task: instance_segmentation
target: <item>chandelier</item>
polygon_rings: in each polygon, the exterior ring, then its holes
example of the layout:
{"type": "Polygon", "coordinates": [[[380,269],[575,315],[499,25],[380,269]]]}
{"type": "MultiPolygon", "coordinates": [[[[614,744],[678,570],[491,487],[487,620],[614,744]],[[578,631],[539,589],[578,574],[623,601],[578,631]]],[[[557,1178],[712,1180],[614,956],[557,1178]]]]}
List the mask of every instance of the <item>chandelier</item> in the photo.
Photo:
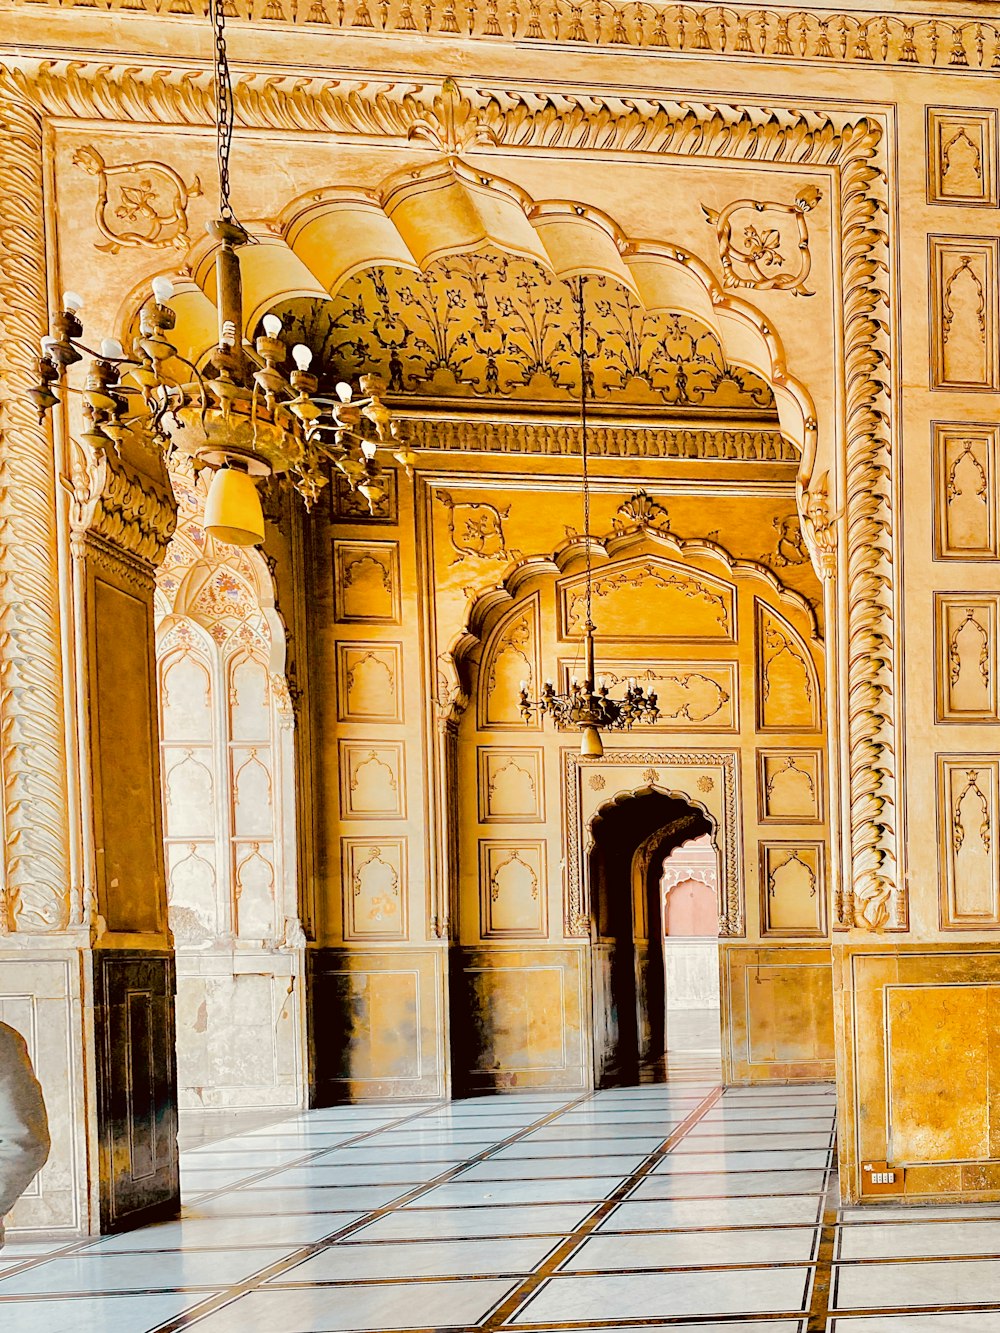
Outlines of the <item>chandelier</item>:
{"type": "Polygon", "coordinates": [[[656,692],[644,690],[634,678],[629,678],[623,699],[613,699],[606,677],[598,683],[595,678],[595,628],[592,615],[592,572],[590,522],[590,496],[587,423],[588,370],[585,343],[586,328],[584,294],[584,278],[580,276],[578,288],[579,320],[579,350],[583,520],[585,562],[584,679],[572,678],[568,692],[558,693],[552,679],[545,680],[540,700],[529,699],[527,682],[520,682],[520,713],[527,723],[536,713],[551,716],[558,728],[576,727],[582,730],[581,755],[599,758],[603,753],[601,730],[628,730],[637,722],[652,723],[659,717],[656,692]]]}
{"type": "Polygon", "coordinates": [[[379,458],[387,448],[410,476],[416,458],[384,400],[385,382],[374,373],[359,377],[360,397],[346,381],[336,384],[333,396],[321,395],[311,349],[303,343],[288,348],[276,313],[263,316],[262,331],[252,346],[244,344],[242,282],[238,250],[254,241],[237,219],[230,204],[229,161],[234,119],[234,99],[227,58],[224,0],[208,0],[213,34],[217,153],[219,170],[219,217],[207,228],[217,243],[216,270],[219,323],[218,342],[199,367],[181,355],[171,339],[177,317],[170,304],[175,289],[169,277],[157,277],[139,313],[139,331],[128,353],[116,338],[104,338],[96,351],[84,343],[80,296],[68,291],[43,343],[31,395],[41,422],[66,391],[82,395],[83,438],[95,451],[119,450],[132,435],[170,460],[177,452],[214,471],[204,510],[208,535],[232,544],[253,545],[264,540],[264,520],[256,482],[266,476],[286,476],[311,510],[332,466],[364,497],[372,514],[389,491],[379,458]],[[68,386],[64,371],[87,357],[84,387],[68,386]]]}

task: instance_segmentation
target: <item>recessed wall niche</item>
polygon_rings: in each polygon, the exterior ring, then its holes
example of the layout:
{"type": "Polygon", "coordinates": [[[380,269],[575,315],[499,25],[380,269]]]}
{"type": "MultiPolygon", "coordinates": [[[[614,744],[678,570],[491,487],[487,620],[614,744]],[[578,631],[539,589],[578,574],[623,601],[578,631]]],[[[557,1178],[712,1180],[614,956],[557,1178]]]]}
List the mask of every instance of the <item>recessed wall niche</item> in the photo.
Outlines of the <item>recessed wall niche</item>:
{"type": "Polygon", "coordinates": [[[996,674],[996,635],[1000,595],[977,593],[938,594],[935,598],[935,627],[938,644],[937,663],[937,721],[942,722],[994,722],[999,720],[996,674]]]}
{"type": "Polygon", "coordinates": [[[781,842],[760,843],[760,875],[761,933],[765,936],[793,935],[797,936],[826,935],[826,921],[824,849],[822,842],[781,842]]]}
{"type": "Polygon", "coordinates": [[[997,206],[997,112],[995,108],[984,109],[929,107],[927,111],[928,203],[955,206],[997,206]]]}
{"type": "Polygon", "coordinates": [[[939,559],[975,561],[997,559],[1000,555],[997,530],[997,512],[998,502],[996,482],[1000,428],[990,423],[937,423],[933,424],[935,475],[935,520],[936,554],[939,559]]]}
{"type": "Polygon", "coordinates": [[[815,823],[821,821],[823,812],[822,759],[819,750],[758,750],[758,816],[761,822],[800,823],[815,823]]]}
{"type": "Polygon", "coordinates": [[[480,844],[480,897],[481,931],[483,938],[510,937],[538,937],[547,935],[545,845],[544,841],[482,840],[480,844]]]}
{"type": "Polygon", "coordinates": [[[343,818],[405,818],[404,752],[402,742],[340,741],[339,767],[341,794],[341,813],[343,818]]]}
{"type": "Polygon", "coordinates": [[[342,839],[342,882],[344,939],[369,939],[373,938],[402,939],[406,937],[406,844],[403,838],[349,837],[342,839]]]}

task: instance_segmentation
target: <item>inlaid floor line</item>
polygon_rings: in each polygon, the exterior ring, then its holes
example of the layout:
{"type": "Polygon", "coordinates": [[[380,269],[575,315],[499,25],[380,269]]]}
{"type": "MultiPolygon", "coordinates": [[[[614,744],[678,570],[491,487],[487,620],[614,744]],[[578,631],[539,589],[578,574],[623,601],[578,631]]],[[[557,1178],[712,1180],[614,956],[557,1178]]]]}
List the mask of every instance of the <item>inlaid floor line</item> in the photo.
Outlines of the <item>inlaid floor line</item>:
{"type": "Polygon", "coordinates": [[[370,1210],[362,1217],[340,1228],[336,1228],[317,1241],[298,1247],[293,1253],[235,1284],[200,1305],[156,1326],[154,1333],[179,1333],[285,1272],[290,1271],[308,1259],[383,1217],[398,1211],[414,1200],[442,1185],[450,1182],[469,1166],[486,1159],[493,1153],[515,1142],[556,1119],[567,1111],[594,1098],[594,1090],[588,1090],[565,1104],[539,1117],[506,1138],[498,1141],[489,1148],[408,1191],[378,1208],[370,1210]]]}
{"type": "Polygon", "coordinates": [[[721,1083],[713,1089],[623,1181],[620,1185],[569,1233],[563,1243],[548,1254],[542,1264],[523,1281],[518,1288],[508,1294],[482,1324],[483,1329],[491,1333],[509,1322],[518,1311],[526,1307],[542,1283],[561,1266],[632,1191],[669,1153],[723,1096],[721,1083]]]}
{"type": "MultiPolygon", "coordinates": [[[[70,1242],[63,1248],[30,1258],[9,1268],[4,1268],[0,1276],[4,1279],[16,1276],[53,1260],[85,1252],[99,1246],[104,1236],[87,1236],[70,1242]]],[[[248,1184],[303,1164],[312,1164],[315,1155],[308,1154],[299,1159],[295,1159],[280,1167],[272,1167],[254,1177],[250,1177],[226,1187],[192,1196],[190,1202],[200,1204],[239,1190],[248,1184]]],[[[389,1125],[409,1123],[437,1108],[437,1103],[401,1118],[396,1121],[388,1121],[387,1125],[363,1132],[330,1148],[318,1150],[318,1155],[333,1151],[349,1142],[359,1142],[380,1132],[389,1125]]],[[[175,1218],[168,1218],[163,1221],[183,1221],[183,1208],[190,1205],[182,1205],[182,1213],[175,1218]]],[[[0,1282],[0,1300],[12,1298],[3,1296],[3,1288],[0,1282]]],[[[301,1111],[292,1113],[293,1117],[299,1115],[301,1111]]],[[[285,1120],[277,1123],[289,1123],[285,1120]]]]}
{"type": "Polygon", "coordinates": [[[808,1316],[804,1333],[827,1333],[830,1315],[833,1275],[834,1271],[833,1262],[837,1239],[839,1200],[839,1178],[835,1150],[836,1124],[831,1149],[832,1158],[829,1170],[815,1263],[808,1316]]]}

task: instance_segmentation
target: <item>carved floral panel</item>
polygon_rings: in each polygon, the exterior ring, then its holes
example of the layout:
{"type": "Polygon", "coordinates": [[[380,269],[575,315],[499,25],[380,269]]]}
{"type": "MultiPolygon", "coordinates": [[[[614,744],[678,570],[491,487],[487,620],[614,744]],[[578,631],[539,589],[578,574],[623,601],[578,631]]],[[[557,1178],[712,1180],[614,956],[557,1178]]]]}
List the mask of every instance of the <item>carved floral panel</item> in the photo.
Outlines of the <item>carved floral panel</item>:
{"type": "Polygon", "coordinates": [[[340,780],[341,815],[345,818],[405,818],[405,783],[403,773],[403,744],[399,742],[344,741],[340,742],[339,770],[340,780]]]}
{"type": "MultiPolygon", "coordinates": [[[[739,664],[735,662],[712,662],[699,659],[663,662],[608,659],[599,660],[596,666],[597,679],[606,683],[613,696],[621,696],[630,679],[636,680],[643,688],[656,693],[660,717],[654,725],[643,724],[643,730],[681,732],[736,732],[739,728],[739,664]]],[[[562,687],[566,689],[573,676],[581,675],[581,663],[575,661],[562,663],[562,687]]]]}
{"type": "Polygon", "coordinates": [[[481,840],[480,845],[480,891],[481,933],[484,938],[545,936],[547,931],[546,850],[544,841],[481,840]]]}
{"type": "Polygon", "coordinates": [[[760,862],[761,936],[789,935],[800,936],[826,935],[826,894],[824,864],[824,843],[811,842],[766,842],[760,844],[760,862]]]}
{"type": "Polygon", "coordinates": [[[391,723],[402,721],[402,645],[398,643],[340,642],[337,646],[337,692],[339,721],[391,723]]]}
{"type": "Polygon", "coordinates": [[[335,613],[338,623],[398,623],[400,616],[400,596],[398,554],[398,544],[394,542],[369,542],[335,539],[333,544],[334,566],[335,613]]]}
{"type": "Polygon", "coordinates": [[[945,930],[1000,925],[1000,866],[998,862],[997,832],[998,786],[1000,782],[1000,759],[971,755],[940,755],[938,759],[938,844],[942,870],[941,923],[945,930]]]}
{"type": "Polygon", "coordinates": [[[937,558],[953,560],[991,560],[1000,558],[997,524],[998,516],[997,471],[1000,428],[992,424],[939,423],[934,423],[936,550],[937,558]]]}
{"type": "Polygon", "coordinates": [[[406,937],[406,844],[403,838],[370,837],[342,837],[342,885],[344,938],[348,940],[377,938],[402,939],[406,937]]]}
{"type": "Polygon", "coordinates": [[[931,298],[931,388],[994,391],[1000,383],[1000,354],[998,346],[997,240],[993,238],[976,238],[933,236],[929,238],[929,255],[931,298]]]}
{"type": "Polygon", "coordinates": [[[980,110],[930,107],[927,111],[928,203],[973,206],[997,206],[997,111],[993,108],[980,110]]]}
{"type": "Polygon", "coordinates": [[[758,750],[758,816],[761,822],[802,823],[819,823],[823,817],[823,756],[819,750],[758,750]]]}
{"type": "Polygon", "coordinates": [[[1000,720],[998,713],[996,633],[1000,596],[979,593],[959,594],[935,595],[935,627],[938,645],[936,678],[937,720],[941,722],[994,722],[1000,720]]]}
{"type": "Polygon", "coordinates": [[[497,748],[480,746],[478,752],[478,793],[480,822],[541,822],[545,818],[543,780],[542,750],[537,748],[497,748]]]}
{"type": "MultiPolygon", "coordinates": [[[[644,556],[633,560],[619,561],[606,570],[598,568],[593,575],[594,618],[600,621],[602,642],[636,642],[638,626],[656,625],[662,628],[638,635],[642,641],[677,640],[733,640],[736,633],[736,588],[689,566],[678,565],[657,556],[644,556]]],[[[585,618],[585,581],[580,575],[560,582],[560,633],[563,638],[581,637],[585,618]]]]}

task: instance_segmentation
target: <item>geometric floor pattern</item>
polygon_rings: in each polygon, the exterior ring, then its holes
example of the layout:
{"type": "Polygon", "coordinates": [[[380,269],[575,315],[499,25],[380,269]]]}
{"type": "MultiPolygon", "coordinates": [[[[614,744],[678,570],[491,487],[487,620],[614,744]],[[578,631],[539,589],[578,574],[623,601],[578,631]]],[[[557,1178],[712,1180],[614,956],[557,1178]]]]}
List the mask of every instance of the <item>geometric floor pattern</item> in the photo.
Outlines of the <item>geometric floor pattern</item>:
{"type": "Polygon", "coordinates": [[[65,1244],[13,1242],[0,1253],[0,1329],[14,1333],[336,1333],[438,1332],[642,1329],[647,1333],[716,1329],[742,1333],[998,1333],[1000,1321],[1000,1207],[839,1210],[836,1189],[833,1088],[823,1085],[723,1091],[692,1066],[665,1083],[572,1096],[510,1094],[432,1105],[342,1107],[306,1112],[183,1153],[184,1218],[131,1233],[65,1244]]]}

